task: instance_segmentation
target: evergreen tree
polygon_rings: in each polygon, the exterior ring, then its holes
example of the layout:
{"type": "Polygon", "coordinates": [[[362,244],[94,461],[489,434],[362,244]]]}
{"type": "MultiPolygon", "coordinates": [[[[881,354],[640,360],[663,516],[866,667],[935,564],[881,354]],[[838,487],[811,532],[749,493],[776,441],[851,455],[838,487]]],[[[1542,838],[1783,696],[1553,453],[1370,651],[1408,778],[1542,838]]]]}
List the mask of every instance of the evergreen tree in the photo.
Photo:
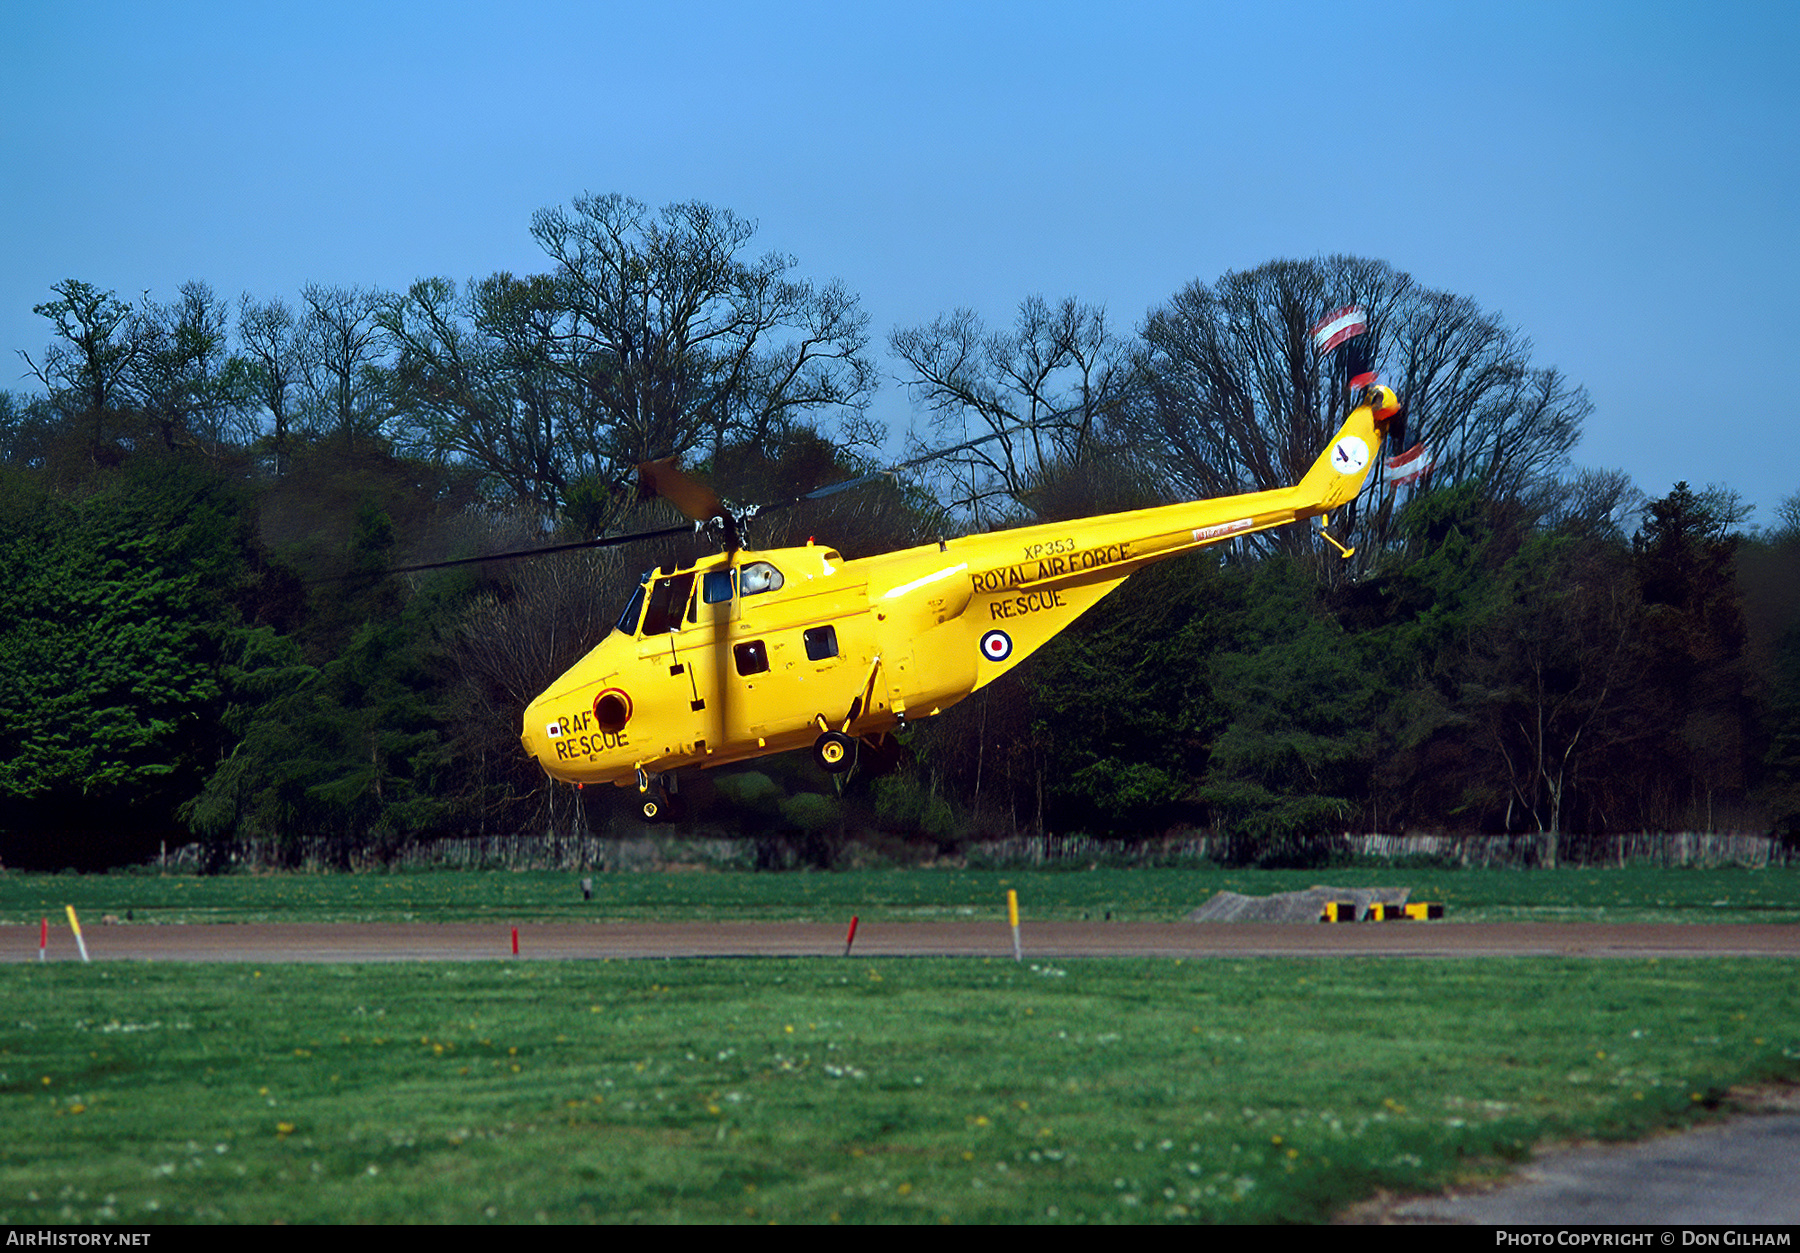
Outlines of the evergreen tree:
{"type": "Polygon", "coordinates": [[[1043,755],[1047,800],[1062,828],[1133,834],[1202,816],[1192,803],[1193,782],[1205,771],[1210,742],[1227,718],[1213,691],[1214,655],[1222,627],[1219,605],[1224,582],[1211,553],[1154,566],[1131,579],[1045,648],[1030,687],[1031,733],[1043,755]]]}
{"type": "Polygon", "coordinates": [[[1212,658],[1214,694],[1232,718],[1213,742],[1209,768],[1197,796],[1213,809],[1216,825],[1249,843],[1243,854],[1267,861],[1282,861],[1290,841],[1346,829],[1361,810],[1376,744],[1371,730],[1379,691],[1356,643],[1320,603],[1320,587],[1296,562],[1276,555],[1263,561],[1244,578],[1226,648],[1212,658]]]}
{"type": "Polygon", "coordinates": [[[8,863],[103,865],[124,853],[182,833],[172,814],[221,754],[221,716],[229,702],[227,667],[244,649],[260,579],[244,494],[221,477],[175,457],[144,457],[109,477],[85,500],[48,495],[21,474],[0,472],[0,691],[0,825],[8,863]]]}
{"type": "Polygon", "coordinates": [[[1654,779],[1648,821],[1713,829],[1720,805],[1741,803],[1746,790],[1752,711],[1744,662],[1747,633],[1734,564],[1740,540],[1730,504],[1714,495],[1696,495],[1684,481],[1647,508],[1644,524],[1633,540],[1633,557],[1645,607],[1644,674],[1651,703],[1643,713],[1657,725],[1669,728],[1666,739],[1656,750],[1664,762],[1654,779]]]}

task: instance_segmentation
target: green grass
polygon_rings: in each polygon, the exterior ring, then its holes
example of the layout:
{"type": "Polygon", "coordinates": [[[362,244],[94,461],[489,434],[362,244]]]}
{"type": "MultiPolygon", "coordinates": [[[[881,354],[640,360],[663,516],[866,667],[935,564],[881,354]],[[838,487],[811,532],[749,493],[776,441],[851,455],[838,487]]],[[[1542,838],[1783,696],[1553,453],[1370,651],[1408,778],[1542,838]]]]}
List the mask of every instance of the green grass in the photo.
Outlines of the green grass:
{"type": "Polygon", "coordinates": [[[84,921],[109,914],[139,922],[790,921],[920,921],[998,916],[1008,888],[1017,889],[1025,916],[1039,920],[1176,921],[1221,889],[1260,895],[1314,885],[1411,887],[1413,899],[1445,902],[1451,921],[1800,922],[1800,870],[1612,868],[1547,871],[1346,868],[1306,871],[1195,869],[1099,869],[1084,870],[868,870],[834,873],[593,874],[595,900],[581,900],[578,874],[566,872],[427,872],[349,875],[0,875],[0,923],[25,924],[62,917],[65,904],[75,906],[84,921]]]}
{"type": "Polygon", "coordinates": [[[1505,1165],[1545,1138],[1630,1136],[1705,1113],[1735,1083],[1800,1078],[1800,1005],[1791,964],[1773,961],[1319,960],[1058,962],[816,959],[365,966],[17,965],[0,969],[0,1222],[1143,1221],[1316,1221],[1378,1189],[1424,1191],[1505,1165]]]}
{"type": "MultiPolygon", "coordinates": [[[[0,1221],[973,1221],[1316,1220],[1377,1190],[1422,1191],[1501,1166],[1547,1138],[1636,1135],[1711,1110],[1734,1083],[1800,1079],[1800,1005],[1789,963],[1745,960],[1639,962],[1334,960],[1012,962],[820,960],[379,966],[14,965],[0,971],[0,1221]]],[[[349,876],[0,875],[0,921],[60,920],[63,906],[145,922],[595,920],[916,920],[1002,916],[1005,890],[1017,888],[1027,919],[1175,920],[1220,888],[1259,894],[1320,883],[1405,885],[1464,920],[1792,921],[1800,916],[1800,874],[1786,870],[1117,870],[871,872],[595,875],[596,900],[581,901],[577,874],[444,872],[349,876]]]]}

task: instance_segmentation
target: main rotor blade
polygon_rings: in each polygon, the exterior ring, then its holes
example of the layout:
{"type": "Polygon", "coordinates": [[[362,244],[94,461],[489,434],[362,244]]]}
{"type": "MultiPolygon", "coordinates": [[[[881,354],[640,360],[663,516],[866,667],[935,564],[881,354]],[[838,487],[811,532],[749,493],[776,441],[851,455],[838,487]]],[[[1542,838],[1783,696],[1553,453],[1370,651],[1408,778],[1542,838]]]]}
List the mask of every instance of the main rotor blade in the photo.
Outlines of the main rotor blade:
{"type": "Polygon", "coordinates": [[[514,560],[585,549],[594,549],[622,545],[633,542],[697,533],[699,526],[683,524],[654,530],[478,556],[387,568],[378,571],[358,572],[309,580],[307,584],[319,584],[361,579],[375,579],[397,574],[428,571],[462,566],[514,560]]]}
{"type": "Polygon", "coordinates": [[[909,460],[897,463],[882,473],[893,474],[958,452],[965,451],[1008,436],[1038,429],[1040,423],[1027,422],[1014,425],[957,445],[933,450],[909,460]]]}
{"type": "Polygon", "coordinates": [[[849,490],[883,479],[897,481],[903,472],[930,461],[959,452],[975,448],[990,442],[1037,428],[1037,423],[1021,423],[957,445],[933,450],[914,458],[853,478],[821,487],[799,496],[746,510],[744,517],[750,518],[849,490]]]}
{"type": "MultiPolygon", "coordinates": [[[[674,457],[639,464],[639,499],[661,498],[670,502],[694,523],[633,533],[443,561],[416,564],[307,580],[308,585],[364,579],[505,561],[698,533],[713,519],[723,519],[732,537],[730,546],[736,548],[736,518],[726,509],[720,497],[708,486],[677,468],[674,457]]],[[[741,511],[744,520],[850,490],[882,479],[897,480],[903,472],[937,458],[964,451],[1035,428],[1035,424],[1023,423],[949,447],[938,449],[876,471],[818,488],[796,497],[741,511]]]]}
{"type": "Polygon", "coordinates": [[[679,469],[673,457],[638,464],[638,500],[661,498],[667,500],[692,521],[703,523],[725,515],[724,504],[712,489],[679,469]]]}

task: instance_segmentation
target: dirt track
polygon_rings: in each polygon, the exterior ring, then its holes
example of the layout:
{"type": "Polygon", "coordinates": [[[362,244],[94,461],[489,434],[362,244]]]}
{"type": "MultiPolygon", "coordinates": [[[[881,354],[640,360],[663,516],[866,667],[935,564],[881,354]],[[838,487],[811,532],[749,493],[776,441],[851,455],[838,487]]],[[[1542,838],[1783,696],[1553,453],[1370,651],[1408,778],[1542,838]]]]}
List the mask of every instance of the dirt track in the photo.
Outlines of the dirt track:
{"type": "MultiPolygon", "coordinates": [[[[1334,926],[1306,924],[1045,923],[1027,923],[1021,930],[1026,958],[1328,956],[1457,957],[1540,956],[1599,958],[1746,956],[1800,957],[1800,927],[1767,925],[1659,925],[1390,923],[1334,926]]],[[[505,925],[344,924],[272,925],[90,925],[83,930],[93,960],[309,962],[462,961],[510,958],[512,933],[505,925]]],[[[841,956],[846,928],[836,924],[674,923],[521,924],[520,957],[550,959],[841,956]]],[[[866,923],[859,928],[852,953],[857,956],[1012,956],[1010,930],[992,923],[866,923]]],[[[0,927],[0,960],[19,962],[38,960],[38,927],[0,927]]],[[[73,936],[59,926],[50,935],[50,960],[79,960],[73,936]]]]}

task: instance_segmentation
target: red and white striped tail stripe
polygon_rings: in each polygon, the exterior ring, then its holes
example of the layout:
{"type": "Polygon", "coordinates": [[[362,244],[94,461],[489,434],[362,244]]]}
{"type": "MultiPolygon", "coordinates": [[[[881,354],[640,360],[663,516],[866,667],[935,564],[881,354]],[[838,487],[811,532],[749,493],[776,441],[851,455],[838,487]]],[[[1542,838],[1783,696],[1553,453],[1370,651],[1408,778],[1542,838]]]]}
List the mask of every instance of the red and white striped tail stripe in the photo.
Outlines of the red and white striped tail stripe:
{"type": "Polygon", "coordinates": [[[1312,328],[1311,333],[1318,351],[1323,352],[1329,351],[1366,330],[1366,318],[1359,306],[1352,305],[1344,307],[1329,315],[1312,328]]]}
{"type": "Polygon", "coordinates": [[[1387,483],[1391,488],[1411,484],[1433,469],[1435,464],[1421,441],[1409,449],[1386,459],[1384,463],[1387,475],[1387,483]]]}

